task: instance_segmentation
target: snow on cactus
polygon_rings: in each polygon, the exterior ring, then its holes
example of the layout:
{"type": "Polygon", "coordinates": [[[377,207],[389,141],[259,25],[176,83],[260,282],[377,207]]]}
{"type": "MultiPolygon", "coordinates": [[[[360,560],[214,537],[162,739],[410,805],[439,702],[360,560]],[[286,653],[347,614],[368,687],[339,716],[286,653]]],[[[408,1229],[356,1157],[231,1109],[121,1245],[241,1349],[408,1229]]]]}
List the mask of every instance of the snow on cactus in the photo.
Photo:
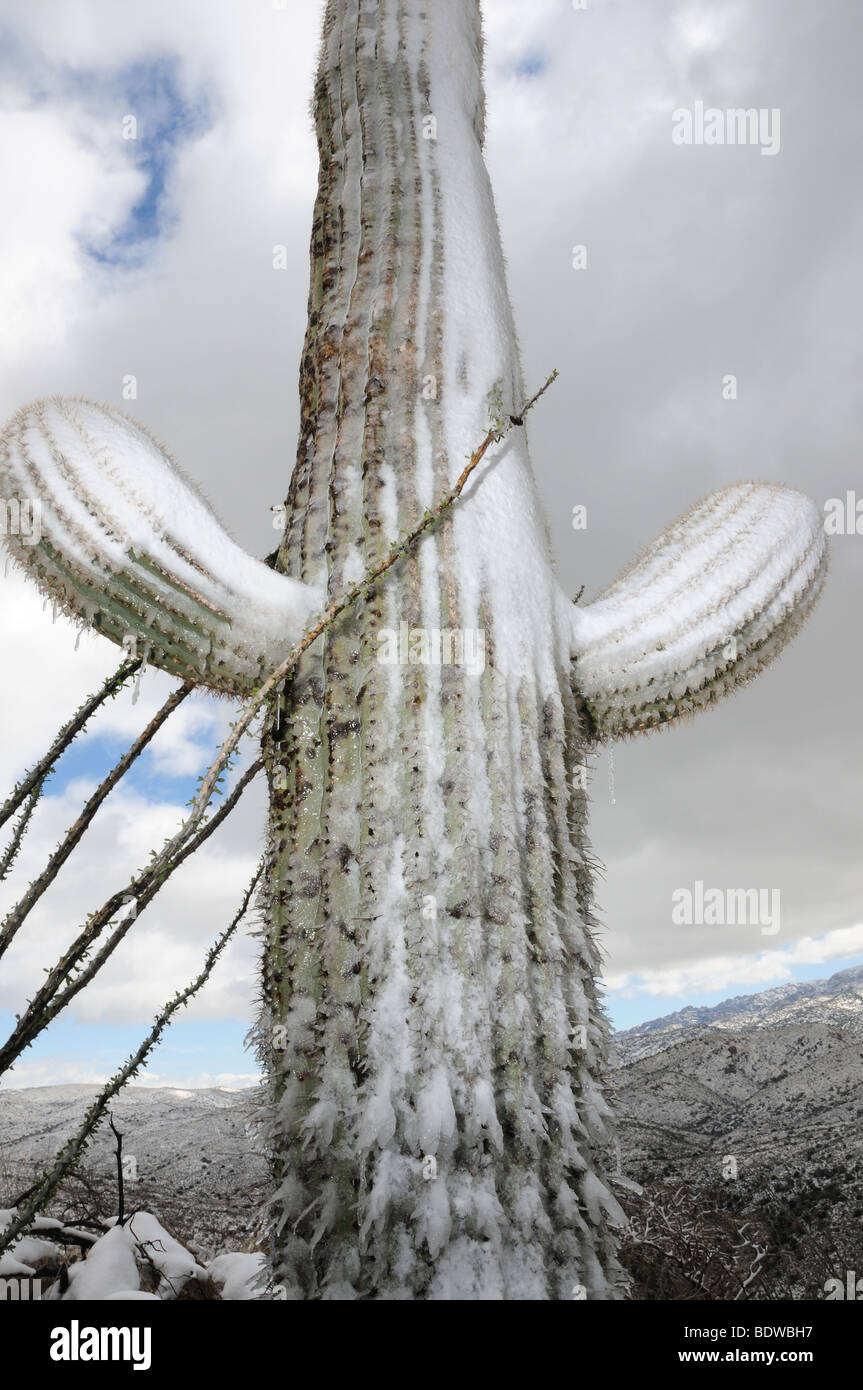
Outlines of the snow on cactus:
{"type": "MultiPolygon", "coordinates": [[[[596,985],[600,966],[582,766],[595,742],[650,728],[707,704],[770,660],[807,614],[824,578],[824,540],[814,507],[797,493],[751,483],[713,495],[674,526],[592,605],[574,606],[556,581],[521,427],[489,449],[454,508],[311,645],[265,724],[264,751],[271,792],[258,1048],[269,1079],[265,1123],[275,1179],[269,1209],[269,1280],[288,1298],[523,1299],[622,1296],[606,1160],[613,1133],[603,1091],[609,1030],[596,985]]],[[[3,482],[33,485],[50,506],[45,545],[15,554],[64,605],[93,619],[117,641],[126,622],[146,633],[153,663],[239,694],[286,653],[315,606],[330,604],[385,557],[455,483],[491,420],[520,424],[525,398],[494,205],[483,157],[482,34],[477,0],[328,0],[314,101],[321,164],[312,238],[308,327],[301,368],[301,435],[275,573],[240,555],[166,457],[138,427],[82,402],[42,404],[16,417],[3,439],[3,482]],[[167,486],[177,529],[157,501],[167,486]]]]}
{"type": "Polygon", "coordinates": [[[708,497],[662,535],[636,563],[589,606],[573,610],[575,681],[598,735],[607,736],[652,727],[714,700],[764,667],[797,631],[820,594],[826,571],[826,551],[822,517],[813,501],[793,490],[755,483],[728,487],[708,497]]]}
{"type": "Polygon", "coordinates": [[[88,401],[53,398],[21,410],[4,431],[0,453],[0,484],[5,496],[33,498],[39,505],[39,536],[7,537],[14,558],[32,574],[44,593],[72,616],[83,620],[167,670],[227,693],[245,694],[270,671],[320,606],[320,595],[279,575],[247,554],[230,539],[210,509],[148,432],[119,412],[88,401]]]}

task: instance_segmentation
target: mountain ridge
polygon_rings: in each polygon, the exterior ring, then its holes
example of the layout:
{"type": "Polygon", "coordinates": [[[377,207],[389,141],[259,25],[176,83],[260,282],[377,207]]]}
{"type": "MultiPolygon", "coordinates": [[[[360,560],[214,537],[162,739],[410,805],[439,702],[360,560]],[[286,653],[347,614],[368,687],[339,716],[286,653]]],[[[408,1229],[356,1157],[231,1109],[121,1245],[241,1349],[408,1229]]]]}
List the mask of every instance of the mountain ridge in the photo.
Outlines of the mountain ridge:
{"type": "Polygon", "coordinates": [[[733,996],[712,1006],[690,1006],[613,1034],[614,1065],[620,1067],[671,1047],[700,1030],[723,1031],[774,1026],[782,1022],[802,1022],[812,1014],[822,1023],[828,1015],[835,1022],[847,1023],[850,1015],[863,1032],[863,963],[817,980],[784,983],[753,994],[733,996]]]}

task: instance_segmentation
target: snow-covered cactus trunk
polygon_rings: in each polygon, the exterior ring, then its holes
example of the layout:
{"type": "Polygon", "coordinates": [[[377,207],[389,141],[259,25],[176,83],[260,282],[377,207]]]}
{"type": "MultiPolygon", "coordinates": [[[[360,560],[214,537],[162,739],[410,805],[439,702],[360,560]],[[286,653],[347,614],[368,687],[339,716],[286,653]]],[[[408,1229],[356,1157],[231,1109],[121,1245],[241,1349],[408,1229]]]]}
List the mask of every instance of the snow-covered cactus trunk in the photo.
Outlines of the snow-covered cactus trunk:
{"type": "MultiPolygon", "coordinates": [[[[521,430],[491,453],[454,511],[306,656],[265,745],[272,789],[271,854],[260,1044],[270,1078],[269,1130],[277,1168],[271,1232],[273,1275],[291,1297],[568,1298],[579,1284],[594,1298],[612,1296],[618,1274],[607,1219],[617,1211],[603,1175],[607,1111],[600,1092],[607,1026],[599,1003],[579,717],[571,687],[571,607],[554,579],[521,430]]],[[[278,568],[337,597],[453,484],[488,426],[490,391],[506,414],[519,412],[524,396],[493,199],[483,159],[482,37],[477,0],[329,0],[315,98],[321,167],[313,234],[309,326],[301,370],[302,432],[278,568]]]]}

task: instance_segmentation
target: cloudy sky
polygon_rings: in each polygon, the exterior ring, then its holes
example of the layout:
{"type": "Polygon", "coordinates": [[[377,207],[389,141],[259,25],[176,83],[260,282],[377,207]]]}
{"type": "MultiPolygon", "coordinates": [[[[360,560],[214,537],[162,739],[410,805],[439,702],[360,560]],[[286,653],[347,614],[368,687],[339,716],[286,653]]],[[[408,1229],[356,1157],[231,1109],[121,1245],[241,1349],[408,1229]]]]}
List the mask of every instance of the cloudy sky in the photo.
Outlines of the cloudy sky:
{"type": "MultiPolygon", "coordinates": [[[[863,17],[856,0],[759,0],[758,5],[671,0],[486,0],[489,153],[528,383],[558,367],[562,379],[532,418],[530,440],[562,583],[589,600],[667,523],[709,490],[746,477],[787,483],[824,502],[863,490],[860,459],[863,194],[858,172],[863,123],[858,67],[863,17]],[[779,111],[779,149],[673,143],[674,111],[697,104],[779,111]],[[587,507],[587,529],[572,529],[573,507],[587,507]],[[737,377],[737,400],[723,398],[726,376],[737,377]],[[574,248],[584,246],[587,267],[574,269],[574,248]]],[[[317,166],[308,105],[321,7],[317,0],[144,0],[0,0],[0,416],[40,394],[78,392],[124,406],[149,425],[200,484],[237,540],[258,555],[274,547],[269,507],[284,498],[297,428],[296,382],[307,295],[307,246],[317,166]],[[273,247],[284,245],[288,268],[273,270],[273,247]],[[137,400],[121,400],[126,377],[137,381],[137,400]]],[[[594,765],[592,837],[607,871],[598,889],[604,918],[609,1010],[620,1025],[793,979],[819,977],[863,960],[859,618],[863,535],[836,536],[828,594],[784,660],[722,708],[665,734],[621,745],[594,765]],[[671,894],[694,884],[780,891],[781,928],[674,925],[671,894]]],[[[259,788],[141,919],[108,970],[17,1067],[15,1085],[99,1080],[131,1049],[158,1005],[193,974],[208,941],[233,913],[258,855],[265,805],[259,788]]],[[[232,707],[197,698],[185,706],[116,794],[3,963],[0,1024],[8,1023],[77,924],[172,831],[232,707]]],[[[38,755],[60,722],[116,666],[116,649],[76,634],[11,573],[0,587],[0,782],[7,787],[38,755]]],[[[248,934],[231,952],[150,1066],[151,1083],[241,1085],[256,1069],[242,1046],[255,998],[256,944],[248,934]]],[[[19,862],[19,881],[33,877],[90,790],[173,684],[151,672],[136,707],[121,694],[56,773],[19,862]]]]}

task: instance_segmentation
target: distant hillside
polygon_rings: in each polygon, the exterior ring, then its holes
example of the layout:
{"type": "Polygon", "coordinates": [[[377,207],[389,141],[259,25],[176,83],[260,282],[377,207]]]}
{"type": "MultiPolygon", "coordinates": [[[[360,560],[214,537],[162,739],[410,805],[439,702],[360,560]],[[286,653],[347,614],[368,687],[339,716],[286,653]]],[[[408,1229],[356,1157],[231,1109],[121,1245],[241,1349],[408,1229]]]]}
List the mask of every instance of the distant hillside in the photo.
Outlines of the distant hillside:
{"type": "MultiPolygon", "coordinates": [[[[238,1249],[251,1239],[266,1188],[266,1164],[255,1141],[252,1123],[258,1094],[255,1090],[232,1092],[215,1089],[187,1090],[131,1086],[111,1105],[115,1123],[124,1136],[123,1153],[136,1159],[137,1179],[127,1183],[127,1204],[159,1212],[160,1218],[193,1244],[202,1258],[209,1258],[225,1248],[238,1249]]],[[[31,1181],[36,1170],[70,1138],[99,1087],[64,1085],[0,1091],[0,1208],[10,1203],[31,1181]]],[[[114,1139],[106,1124],[98,1133],[85,1161],[85,1177],[95,1182],[90,1192],[86,1183],[70,1183],[66,1190],[68,1215],[80,1220],[89,1206],[113,1208],[116,1198],[114,1139]]]]}
{"type": "Polygon", "coordinates": [[[863,1031],[863,964],[841,971],[825,980],[784,984],[753,995],[736,996],[711,1007],[700,1008],[690,1007],[615,1034],[616,1064],[623,1065],[673,1046],[695,1031],[706,1028],[719,1030],[759,1028],[782,1022],[801,1026],[806,1022],[833,1023],[840,1027],[863,1031]]]}

